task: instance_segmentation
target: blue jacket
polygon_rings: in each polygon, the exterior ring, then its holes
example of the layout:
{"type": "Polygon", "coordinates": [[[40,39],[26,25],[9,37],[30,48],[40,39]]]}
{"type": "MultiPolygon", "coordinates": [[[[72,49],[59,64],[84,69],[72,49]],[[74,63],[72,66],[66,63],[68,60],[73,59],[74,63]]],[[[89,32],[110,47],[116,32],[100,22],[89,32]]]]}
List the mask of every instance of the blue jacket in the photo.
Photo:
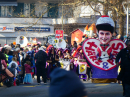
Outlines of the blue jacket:
{"type": "Polygon", "coordinates": [[[9,56],[8,59],[8,63],[10,63],[12,61],[13,55],[7,55],[9,56]]]}

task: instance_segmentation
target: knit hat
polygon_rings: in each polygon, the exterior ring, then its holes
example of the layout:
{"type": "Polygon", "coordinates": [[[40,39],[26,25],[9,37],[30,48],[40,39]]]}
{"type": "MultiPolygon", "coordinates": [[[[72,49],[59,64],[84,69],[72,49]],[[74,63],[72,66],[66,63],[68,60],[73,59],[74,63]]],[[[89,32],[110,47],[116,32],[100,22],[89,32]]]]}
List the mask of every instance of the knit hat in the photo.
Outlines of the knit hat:
{"type": "Polygon", "coordinates": [[[87,95],[86,89],[85,87],[78,77],[75,72],[71,71],[67,71],[63,69],[59,68],[56,68],[50,75],[51,79],[49,91],[49,95],[51,95],[48,97],[82,97],[87,95]]]}
{"type": "Polygon", "coordinates": [[[110,16],[104,15],[102,16],[97,20],[96,27],[99,33],[99,30],[111,31],[109,32],[113,33],[115,24],[114,25],[114,21],[109,17],[110,16]]]}

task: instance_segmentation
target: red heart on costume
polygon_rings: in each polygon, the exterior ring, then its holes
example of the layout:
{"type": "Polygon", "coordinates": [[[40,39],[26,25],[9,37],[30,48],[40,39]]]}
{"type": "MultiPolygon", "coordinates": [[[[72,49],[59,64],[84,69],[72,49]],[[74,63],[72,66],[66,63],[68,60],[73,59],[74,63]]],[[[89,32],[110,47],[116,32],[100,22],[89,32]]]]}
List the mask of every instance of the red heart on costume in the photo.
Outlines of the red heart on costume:
{"type": "Polygon", "coordinates": [[[85,56],[90,63],[92,65],[100,69],[105,70],[110,70],[116,67],[115,60],[117,54],[119,53],[121,49],[126,48],[126,46],[124,42],[118,39],[115,39],[111,40],[109,44],[111,44],[107,47],[112,48],[112,52],[111,53],[113,57],[111,60],[108,56],[107,49],[106,51],[102,51],[101,54],[101,59],[98,59],[97,56],[98,53],[97,48],[101,48],[100,45],[100,41],[98,39],[90,38],[91,39],[86,39],[83,44],[82,46],[83,52],[85,56]]]}

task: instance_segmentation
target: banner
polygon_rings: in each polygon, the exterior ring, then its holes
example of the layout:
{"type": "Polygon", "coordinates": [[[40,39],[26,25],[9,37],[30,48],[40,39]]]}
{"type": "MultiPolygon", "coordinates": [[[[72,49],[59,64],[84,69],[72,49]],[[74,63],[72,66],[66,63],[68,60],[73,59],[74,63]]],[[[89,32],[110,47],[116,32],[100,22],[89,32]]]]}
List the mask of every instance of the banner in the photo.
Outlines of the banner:
{"type": "Polygon", "coordinates": [[[100,46],[100,41],[98,39],[90,38],[88,39],[86,39],[83,44],[82,47],[83,52],[90,65],[92,70],[93,70],[93,73],[92,78],[95,79],[93,78],[100,79],[110,79],[117,78],[118,73],[117,72],[118,67],[116,66],[115,62],[116,56],[120,51],[121,49],[126,48],[126,46],[124,42],[120,40],[116,39],[111,40],[109,43],[109,45],[107,45],[105,50],[102,50],[103,47],[101,46],[105,44],[101,44],[100,46]]]}
{"type": "Polygon", "coordinates": [[[86,74],[87,70],[87,63],[85,62],[78,62],[79,66],[79,74],[86,74]]]}
{"type": "Polygon", "coordinates": [[[104,71],[110,70],[116,67],[115,60],[116,56],[119,52],[120,50],[126,47],[125,43],[122,41],[117,39],[113,40],[110,41],[110,46],[112,49],[112,50],[111,54],[113,55],[113,59],[109,59],[109,56],[107,56],[107,51],[102,52],[104,56],[102,59],[103,60],[98,60],[97,57],[97,48],[100,47],[100,41],[96,39],[88,39],[84,41],[83,46],[83,50],[84,54],[89,62],[94,66],[97,68],[101,69],[102,70],[106,70],[104,71]]]}
{"type": "Polygon", "coordinates": [[[0,26],[0,32],[15,32],[14,27],[6,26],[0,26]]]}

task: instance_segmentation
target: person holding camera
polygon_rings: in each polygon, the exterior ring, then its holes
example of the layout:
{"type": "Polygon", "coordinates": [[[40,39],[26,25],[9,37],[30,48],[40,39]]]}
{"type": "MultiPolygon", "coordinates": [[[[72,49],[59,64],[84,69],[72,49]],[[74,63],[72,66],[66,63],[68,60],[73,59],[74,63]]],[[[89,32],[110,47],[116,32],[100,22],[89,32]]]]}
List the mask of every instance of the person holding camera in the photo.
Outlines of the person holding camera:
{"type": "Polygon", "coordinates": [[[123,96],[128,97],[130,97],[130,41],[127,41],[126,43],[127,47],[123,49],[117,54],[116,59],[116,65],[119,66],[120,64],[121,69],[121,70],[117,78],[119,85],[121,80],[122,81],[123,91],[123,96]],[[121,61],[119,65],[120,58],[121,60],[121,61]]]}

